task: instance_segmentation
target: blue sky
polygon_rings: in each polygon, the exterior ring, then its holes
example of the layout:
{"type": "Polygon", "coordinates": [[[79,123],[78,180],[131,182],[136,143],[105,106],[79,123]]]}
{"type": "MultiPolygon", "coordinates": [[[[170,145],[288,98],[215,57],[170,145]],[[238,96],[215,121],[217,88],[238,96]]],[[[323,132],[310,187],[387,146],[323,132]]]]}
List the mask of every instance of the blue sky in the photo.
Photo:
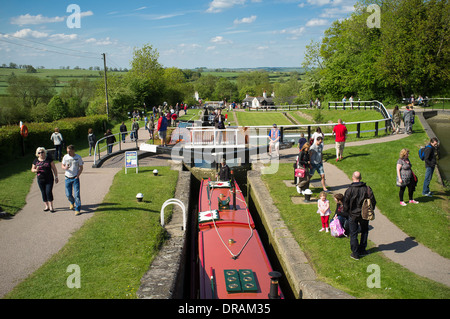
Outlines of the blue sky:
{"type": "Polygon", "coordinates": [[[334,20],[346,18],[351,14],[356,1],[350,0],[190,0],[179,1],[169,0],[128,1],[39,0],[23,0],[19,1],[3,1],[0,16],[0,64],[11,62],[49,68],[103,66],[101,54],[106,53],[108,67],[129,68],[133,50],[149,43],[160,53],[159,62],[165,67],[192,68],[198,67],[219,68],[300,67],[303,60],[305,47],[312,40],[318,41],[334,20]],[[70,4],[76,4],[80,10],[80,23],[74,27],[73,10],[67,10],[70,4]]]}

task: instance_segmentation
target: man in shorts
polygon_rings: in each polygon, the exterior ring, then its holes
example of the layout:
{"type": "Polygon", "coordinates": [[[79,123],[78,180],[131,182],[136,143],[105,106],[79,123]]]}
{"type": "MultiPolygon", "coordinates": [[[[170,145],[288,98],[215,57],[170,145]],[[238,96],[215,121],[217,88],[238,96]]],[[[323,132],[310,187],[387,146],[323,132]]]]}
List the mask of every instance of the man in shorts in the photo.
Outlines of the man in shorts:
{"type": "Polygon", "coordinates": [[[317,169],[317,171],[321,177],[321,180],[323,191],[329,192],[325,185],[325,176],[323,166],[323,146],[322,141],[324,139],[320,136],[316,138],[316,142],[310,147],[310,161],[311,165],[310,176],[311,179],[315,172],[317,169]]]}
{"type": "Polygon", "coordinates": [[[346,126],[343,124],[341,119],[338,119],[338,125],[334,126],[332,134],[335,135],[336,159],[336,163],[339,159],[342,160],[343,158],[343,154],[346,138],[346,136],[348,132],[346,126]]]}

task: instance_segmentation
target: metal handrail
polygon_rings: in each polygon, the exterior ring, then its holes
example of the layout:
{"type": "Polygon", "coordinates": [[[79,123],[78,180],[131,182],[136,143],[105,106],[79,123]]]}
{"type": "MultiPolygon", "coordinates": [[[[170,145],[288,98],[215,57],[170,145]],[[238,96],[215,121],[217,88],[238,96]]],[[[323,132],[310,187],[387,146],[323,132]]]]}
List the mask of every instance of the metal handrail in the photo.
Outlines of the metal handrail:
{"type": "Polygon", "coordinates": [[[240,130],[233,127],[234,128],[217,129],[213,127],[187,127],[191,134],[191,138],[190,142],[185,143],[185,146],[202,146],[217,147],[221,147],[225,145],[244,145],[244,137],[240,135],[240,130]]]}
{"type": "MultiPolygon", "coordinates": [[[[121,138],[122,134],[128,134],[133,132],[134,134],[134,131],[129,131],[125,132],[121,132],[112,134],[114,136],[118,136],[119,138],[118,140],[116,137],[116,142],[112,144],[107,144],[106,142],[106,145],[100,147],[99,144],[105,140],[111,135],[103,137],[97,140],[94,151],[94,165],[98,164],[97,163],[97,160],[96,155],[98,155],[98,160],[102,159],[101,158],[101,152],[110,145],[114,145],[118,144],[119,146],[119,151],[122,151],[121,140],[122,142],[121,138]]],[[[137,142],[137,138],[135,141],[136,147],[138,147],[137,142]]]]}
{"type": "Polygon", "coordinates": [[[162,206],[160,213],[160,223],[163,228],[165,226],[164,219],[164,210],[166,206],[173,204],[180,206],[183,212],[183,230],[186,230],[186,221],[187,223],[186,214],[186,209],[184,203],[180,200],[175,198],[171,198],[171,199],[165,201],[162,206]]]}

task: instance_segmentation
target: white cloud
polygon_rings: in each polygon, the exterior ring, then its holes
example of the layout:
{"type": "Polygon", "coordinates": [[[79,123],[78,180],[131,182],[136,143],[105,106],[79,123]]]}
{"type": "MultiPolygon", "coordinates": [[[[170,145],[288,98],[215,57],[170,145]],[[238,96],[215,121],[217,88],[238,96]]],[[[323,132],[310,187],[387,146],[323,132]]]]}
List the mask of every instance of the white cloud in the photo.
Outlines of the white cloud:
{"type": "Polygon", "coordinates": [[[145,16],[150,20],[158,20],[169,19],[171,18],[185,15],[185,13],[172,13],[174,14],[157,15],[151,15],[145,16]]]}
{"type": "Polygon", "coordinates": [[[35,16],[33,16],[29,14],[24,14],[26,15],[19,15],[21,16],[11,18],[11,24],[20,25],[34,25],[39,24],[50,23],[61,22],[65,20],[65,17],[46,17],[39,14],[35,16]]]}
{"type": "Polygon", "coordinates": [[[350,5],[346,5],[341,7],[327,8],[324,9],[322,14],[320,14],[320,17],[325,18],[337,18],[342,17],[342,15],[348,14],[354,11],[354,6],[350,5]]]}
{"type": "Polygon", "coordinates": [[[210,42],[218,44],[230,44],[233,42],[230,40],[224,39],[224,37],[222,36],[217,36],[215,37],[210,40],[210,42]]]}
{"type": "Polygon", "coordinates": [[[252,23],[256,20],[257,16],[255,15],[251,15],[253,16],[243,18],[241,19],[236,19],[234,20],[234,24],[241,24],[245,23],[248,24],[252,23]]]}
{"type": "Polygon", "coordinates": [[[28,28],[17,31],[11,35],[18,38],[26,38],[30,37],[35,38],[44,38],[48,37],[48,33],[32,30],[28,28]]]}
{"type": "Polygon", "coordinates": [[[77,34],[65,34],[59,33],[61,34],[54,34],[49,37],[50,40],[60,42],[64,42],[76,40],[78,38],[77,34]]]}
{"type": "Polygon", "coordinates": [[[210,4],[208,10],[207,8],[207,12],[212,13],[217,13],[227,9],[231,8],[236,5],[241,5],[245,4],[246,0],[213,0],[210,4]]]}
{"type": "MultiPolygon", "coordinates": [[[[33,25],[38,24],[53,23],[62,22],[66,20],[66,17],[45,17],[41,14],[36,15],[34,16],[28,13],[24,14],[17,17],[12,17],[11,20],[11,24],[22,25],[29,25],[29,24],[33,25]]],[[[94,15],[95,14],[91,11],[87,11],[85,12],[81,12],[80,15],[82,18],[87,17],[94,15]]]]}
{"type": "Polygon", "coordinates": [[[86,43],[94,45],[114,45],[118,44],[118,41],[116,40],[111,40],[110,37],[106,37],[105,39],[101,39],[91,38],[88,39],[84,42],[86,43]]]}
{"type": "Polygon", "coordinates": [[[318,19],[317,18],[309,20],[306,24],[307,27],[316,26],[323,26],[328,24],[328,21],[324,19],[318,19]]]}
{"type": "Polygon", "coordinates": [[[278,33],[283,34],[291,35],[289,37],[289,39],[298,39],[305,31],[305,27],[298,27],[300,28],[288,29],[284,29],[278,32],[278,33]]]}
{"type": "Polygon", "coordinates": [[[333,1],[330,0],[307,0],[308,3],[312,5],[321,6],[329,4],[333,1]]]}
{"type": "Polygon", "coordinates": [[[81,12],[80,15],[82,18],[85,17],[94,15],[95,14],[91,11],[87,11],[85,12],[81,12]]]}
{"type": "MultiPolygon", "coordinates": [[[[24,25],[34,25],[50,23],[55,23],[62,22],[66,20],[66,16],[58,17],[59,16],[53,17],[46,17],[40,14],[36,15],[24,14],[26,15],[21,15],[17,17],[12,17],[10,20],[11,24],[23,26],[24,25]]],[[[80,15],[81,18],[94,15],[95,14],[91,11],[87,11],[85,12],[81,12],[80,15]]]]}
{"type": "Polygon", "coordinates": [[[201,45],[194,43],[189,44],[183,43],[178,45],[180,46],[178,47],[188,49],[194,49],[201,48],[201,45]]]}

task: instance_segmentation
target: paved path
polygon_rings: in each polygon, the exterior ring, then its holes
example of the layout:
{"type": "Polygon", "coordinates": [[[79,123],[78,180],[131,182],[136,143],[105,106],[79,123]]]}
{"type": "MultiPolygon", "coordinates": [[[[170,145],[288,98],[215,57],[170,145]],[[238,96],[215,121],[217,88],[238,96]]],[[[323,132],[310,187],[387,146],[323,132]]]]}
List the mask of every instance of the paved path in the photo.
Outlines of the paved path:
{"type": "MultiPolygon", "coordinates": [[[[376,245],[378,250],[384,253],[386,257],[419,275],[444,284],[450,287],[450,260],[441,256],[418,242],[406,234],[395,225],[376,208],[375,212],[376,216],[375,220],[370,222],[371,229],[369,233],[369,239],[376,245]]],[[[345,173],[336,166],[325,162],[324,166],[327,188],[333,193],[344,193],[351,183],[351,181],[345,173]]],[[[383,143],[404,138],[406,134],[398,134],[367,141],[347,142],[345,148],[372,143],[383,143]]],[[[295,148],[280,151],[280,162],[295,162],[298,152],[295,148]]],[[[315,179],[312,183],[314,187],[321,187],[320,179],[315,179]]],[[[324,150],[334,148],[334,145],[325,145],[324,150]]],[[[344,152],[344,162],[345,160],[345,150],[344,152]]]]}

